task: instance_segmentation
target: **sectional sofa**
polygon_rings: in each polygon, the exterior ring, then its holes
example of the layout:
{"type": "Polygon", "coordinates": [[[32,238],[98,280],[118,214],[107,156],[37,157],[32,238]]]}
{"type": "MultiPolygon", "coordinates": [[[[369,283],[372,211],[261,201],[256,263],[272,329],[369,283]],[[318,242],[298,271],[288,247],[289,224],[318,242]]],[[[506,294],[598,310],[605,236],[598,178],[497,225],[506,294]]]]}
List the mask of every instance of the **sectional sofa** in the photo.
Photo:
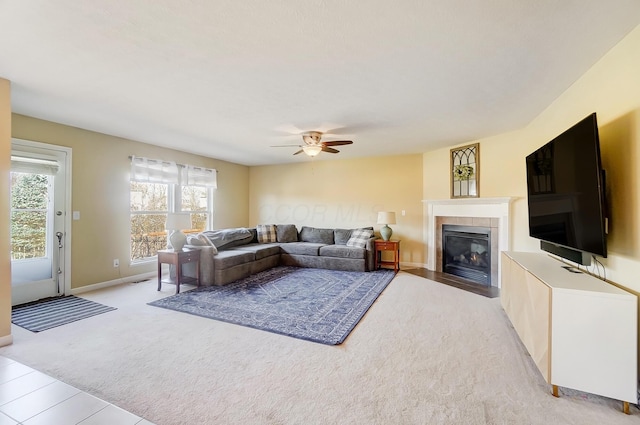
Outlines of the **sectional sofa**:
{"type": "MultiPolygon", "coordinates": [[[[201,250],[199,265],[201,284],[208,286],[213,285],[223,285],[273,267],[282,265],[352,271],[371,271],[374,267],[374,234],[373,227],[354,229],[331,229],[302,226],[300,230],[291,224],[258,225],[254,228],[239,228],[208,231],[189,236],[186,248],[196,248],[201,250]]],[[[195,276],[195,263],[185,265],[183,273],[188,276],[195,276]]]]}

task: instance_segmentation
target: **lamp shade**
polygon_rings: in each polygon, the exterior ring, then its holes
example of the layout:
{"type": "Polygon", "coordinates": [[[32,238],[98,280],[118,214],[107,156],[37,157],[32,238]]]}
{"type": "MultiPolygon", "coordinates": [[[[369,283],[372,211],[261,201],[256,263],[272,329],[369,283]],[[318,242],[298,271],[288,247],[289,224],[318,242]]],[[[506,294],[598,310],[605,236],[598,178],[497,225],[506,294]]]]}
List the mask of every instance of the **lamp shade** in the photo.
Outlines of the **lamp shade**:
{"type": "Polygon", "coordinates": [[[303,146],[303,150],[308,156],[313,157],[318,155],[322,150],[322,146],[318,145],[305,145],[307,146],[303,146]]]}
{"type": "Polygon", "coordinates": [[[191,229],[191,220],[190,213],[171,213],[167,215],[166,228],[168,230],[174,230],[191,229]]]}
{"type": "Polygon", "coordinates": [[[377,223],[378,224],[396,224],[396,217],[395,212],[378,212],[377,223]]]}

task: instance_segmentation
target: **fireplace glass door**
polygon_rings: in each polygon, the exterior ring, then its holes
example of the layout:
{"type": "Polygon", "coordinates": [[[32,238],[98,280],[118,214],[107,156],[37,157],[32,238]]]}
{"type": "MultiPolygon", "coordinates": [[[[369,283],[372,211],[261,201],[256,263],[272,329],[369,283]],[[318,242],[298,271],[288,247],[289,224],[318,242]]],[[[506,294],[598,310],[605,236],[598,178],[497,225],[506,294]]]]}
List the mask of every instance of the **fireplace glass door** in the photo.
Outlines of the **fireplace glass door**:
{"type": "Polygon", "coordinates": [[[489,228],[483,227],[451,225],[443,225],[442,231],[443,259],[443,272],[462,277],[487,286],[491,286],[491,242],[490,237],[491,233],[489,228]]]}

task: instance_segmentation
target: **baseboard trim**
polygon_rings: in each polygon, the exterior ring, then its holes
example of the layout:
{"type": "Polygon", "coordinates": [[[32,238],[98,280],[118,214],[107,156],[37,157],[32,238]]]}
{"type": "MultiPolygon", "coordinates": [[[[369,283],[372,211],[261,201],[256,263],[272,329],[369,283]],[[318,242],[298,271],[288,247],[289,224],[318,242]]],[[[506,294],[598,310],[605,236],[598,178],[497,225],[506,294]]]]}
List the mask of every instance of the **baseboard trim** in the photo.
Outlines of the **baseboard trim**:
{"type": "Polygon", "coordinates": [[[11,334],[8,335],[0,337],[0,347],[11,345],[13,342],[13,338],[11,334]]]}
{"type": "Polygon", "coordinates": [[[110,287],[122,284],[135,282],[143,280],[147,280],[154,277],[157,277],[157,272],[148,272],[142,274],[134,275],[109,281],[92,284],[76,288],[71,288],[71,295],[76,295],[96,290],[110,287]]]}
{"type": "Polygon", "coordinates": [[[401,269],[404,268],[427,268],[427,265],[424,263],[404,262],[400,262],[400,265],[401,269]]]}

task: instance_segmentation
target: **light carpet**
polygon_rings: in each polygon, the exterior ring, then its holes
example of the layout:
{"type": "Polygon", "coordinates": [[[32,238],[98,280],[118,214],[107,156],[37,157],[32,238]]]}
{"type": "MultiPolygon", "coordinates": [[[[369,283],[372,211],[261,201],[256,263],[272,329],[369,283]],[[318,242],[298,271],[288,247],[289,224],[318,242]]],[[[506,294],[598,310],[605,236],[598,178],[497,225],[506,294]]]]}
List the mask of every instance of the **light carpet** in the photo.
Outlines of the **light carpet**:
{"type": "Polygon", "coordinates": [[[168,285],[158,294],[154,281],[125,285],[82,295],[90,299],[119,308],[115,311],[35,334],[13,326],[14,345],[0,348],[0,353],[42,371],[160,425],[193,424],[497,424],[638,425],[640,411],[632,405],[630,417],[622,413],[619,401],[561,388],[561,398],[554,398],[505,316],[498,299],[490,299],[406,273],[400,272],[375,302],[357,328],[341,346],[323,345],[146,305],[150,301],[166,297],[176,290],[168,285]]]}
{"type": "Polygon", "coordinates": [[[223,286],[203,287],[151,302],[150,305],[241,325],[315,342],[331,345],[341,344],[357,324],[372,304],[396,274],[391,270],[380,270],[372,272],[357,272],[281,266],[266,270],[223,286]]]}

